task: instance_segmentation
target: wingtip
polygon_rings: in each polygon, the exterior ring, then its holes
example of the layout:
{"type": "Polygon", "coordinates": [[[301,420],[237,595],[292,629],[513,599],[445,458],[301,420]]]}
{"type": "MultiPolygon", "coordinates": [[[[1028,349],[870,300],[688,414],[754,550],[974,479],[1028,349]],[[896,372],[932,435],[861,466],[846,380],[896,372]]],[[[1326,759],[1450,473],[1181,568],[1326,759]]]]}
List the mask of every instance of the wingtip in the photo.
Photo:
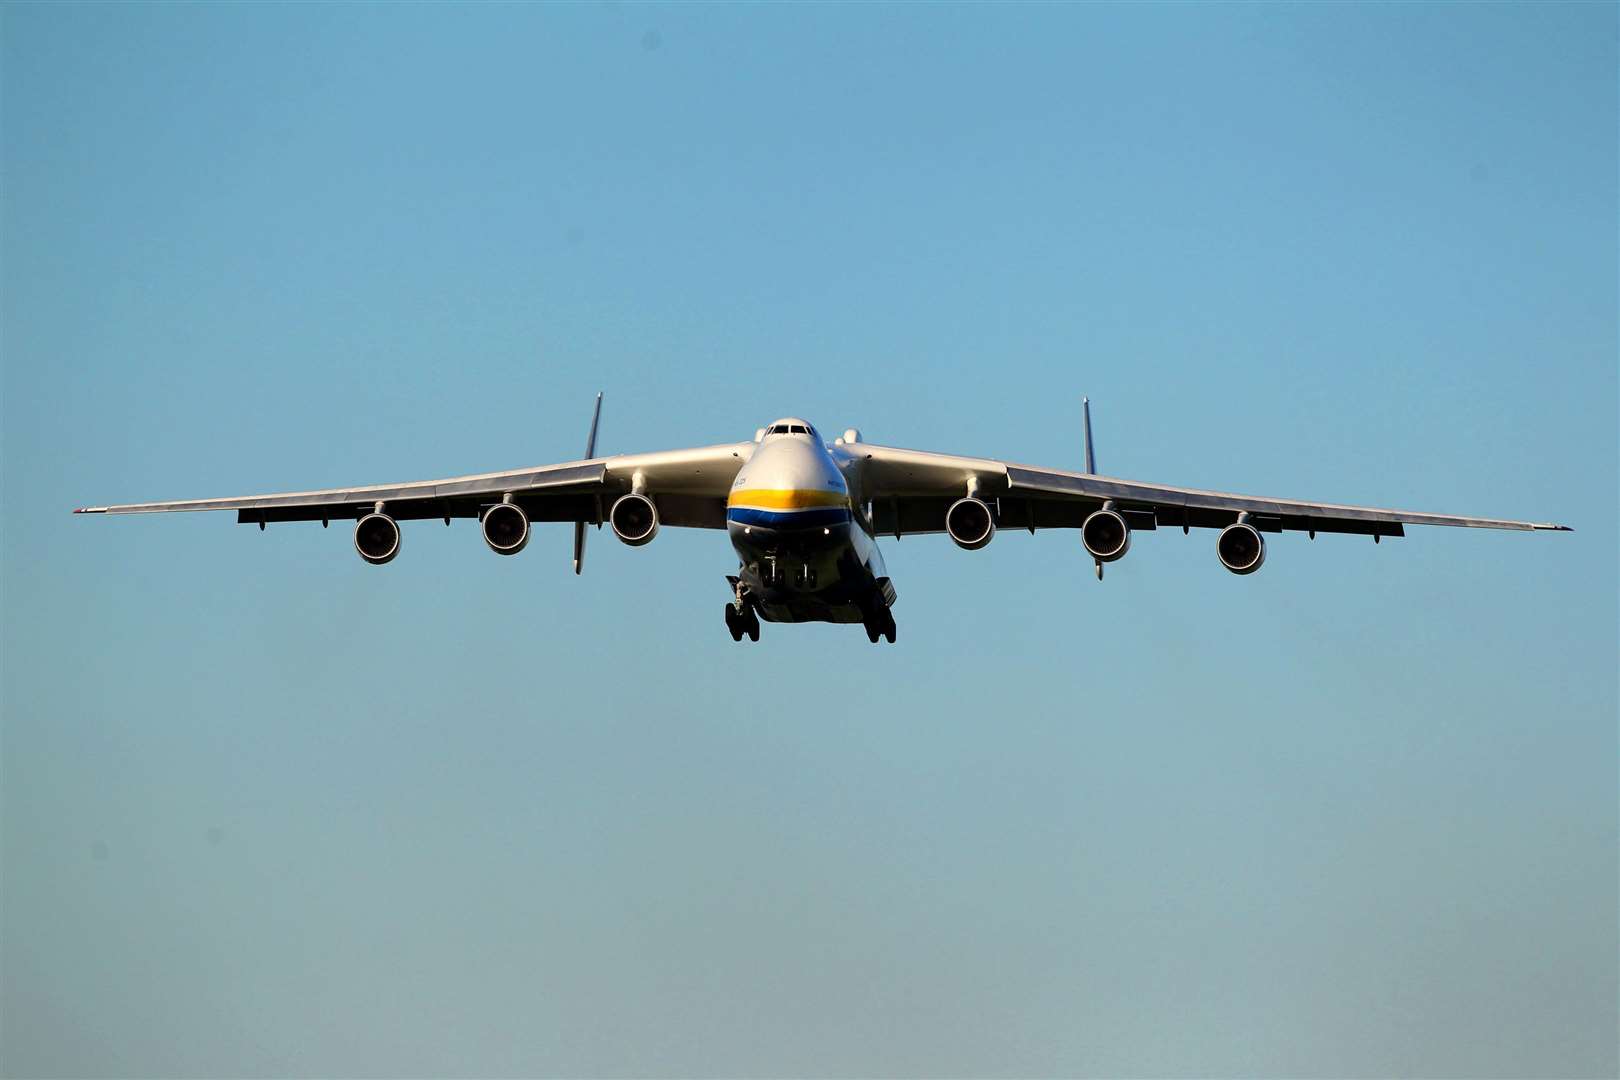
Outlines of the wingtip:
{"type": "Polygon", "coordinates": [[[72,514],[84,514],[105,513],[105,507],[82,507],[73,509],[72,514]]]}

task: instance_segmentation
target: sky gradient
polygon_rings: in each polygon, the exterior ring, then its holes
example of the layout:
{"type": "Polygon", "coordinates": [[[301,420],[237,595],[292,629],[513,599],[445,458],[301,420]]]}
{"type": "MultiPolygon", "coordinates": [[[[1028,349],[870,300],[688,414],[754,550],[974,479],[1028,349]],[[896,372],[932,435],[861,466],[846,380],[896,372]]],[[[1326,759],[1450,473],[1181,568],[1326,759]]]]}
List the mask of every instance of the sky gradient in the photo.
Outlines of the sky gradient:
{"type": "Polygon", "coordinates": [[[1617,491],[1617,10],[1613,5],[1161,6],[7,6],[0,8],[0,351],[3,367],[0,737],[0,1072],[7,1076],[526,1075],[1615,1076],[1617,1062],[1617,491]],[[76,520],[71,506],[417,479],[576,458],[596,391],[606,391],[600,448],[611,453],[733,440],[784,413],[887,443],[1077,468],[1080,395],[1092,396],[1100,470],[1138,479],[1274,495],[1571,523],[1568,536],[1415,529],[1401,541],[1280,536],[1253,577],[1222,572],[1210,533],[1145,533],[1099,585],[1073,533],[1007,534],[974,554],[932,536],[887,543],[900,643],[874,649],[856,627],[766,625],[758,646],[734,646],[720,618],[733,557],[721,534],[667,529],[641,550],[593,532],[583,577],[570,575],[568,527],[541,527],[520,557],[493,558],[471,524],[409,523],[395,563],[364,566],[341,525],[238,528],[227,514],[76,520]]]}

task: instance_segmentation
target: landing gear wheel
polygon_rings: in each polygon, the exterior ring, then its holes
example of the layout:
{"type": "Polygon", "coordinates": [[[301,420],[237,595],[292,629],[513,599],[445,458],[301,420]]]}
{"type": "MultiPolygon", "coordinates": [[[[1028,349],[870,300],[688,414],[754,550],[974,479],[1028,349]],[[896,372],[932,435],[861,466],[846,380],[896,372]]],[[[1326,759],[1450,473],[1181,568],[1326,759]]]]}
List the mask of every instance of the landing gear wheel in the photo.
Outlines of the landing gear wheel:
{"type": "Polygon", "coordinates": [[[734,605],[727,603],[724,610],[726,626],[734,642],[740,641],[744,631],[743,626],[734,605]]]}
{"type": "Polygon", "coordinates": [[[897,630],[892,614],[888,609],[884,608],[868,616],[863,625],[867,633],[870,642],[876,644],[881,637],[891,644],[895,643],[897,630]]]}

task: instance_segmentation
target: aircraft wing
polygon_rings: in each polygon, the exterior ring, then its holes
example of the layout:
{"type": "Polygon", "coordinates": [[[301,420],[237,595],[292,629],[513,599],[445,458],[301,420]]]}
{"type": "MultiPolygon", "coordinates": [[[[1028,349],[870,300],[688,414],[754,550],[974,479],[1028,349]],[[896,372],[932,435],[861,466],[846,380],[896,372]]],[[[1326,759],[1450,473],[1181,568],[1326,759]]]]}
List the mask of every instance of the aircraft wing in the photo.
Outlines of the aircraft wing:
{"type": "Polygon", "coordinates": [[[1461,516],[1234,494],[1140,482],[1084,473],[1039,468],[991,459],[963,457],[852,442],[840,448],[855,461],[860,502],[868,506],[875,532],[894,534],[944,531],[945,510],[972,487],[979,497],[998,506],[998,524],[1004,528],[1079,528],[1089,514],[1111,501],[1135,529],[1174,527],[1224,528],[1244,513],[1259,531],[1337,532],[1379,536],[1402,536],[1408,524],[1523,530],[1569,531],[1567,525],[1461,516]]]}
{"type": "Polygon", "coordinates": [[[638,487],[657,502],[663,525],[711,528],[725,528],[725,501],[735,474],[756,448],[753,441],[688,449],[605,457],[506,471],[413,482],[210,499],[124,504],[82,508],[74,513],[124,514],[187,511],[234,510],[240,523],[358,519],[381,503],[389,516],[403,520],[479,516],[481,508],[509,496],[535,521],[572,521],[600,524],[613,499],[638,487]]]}

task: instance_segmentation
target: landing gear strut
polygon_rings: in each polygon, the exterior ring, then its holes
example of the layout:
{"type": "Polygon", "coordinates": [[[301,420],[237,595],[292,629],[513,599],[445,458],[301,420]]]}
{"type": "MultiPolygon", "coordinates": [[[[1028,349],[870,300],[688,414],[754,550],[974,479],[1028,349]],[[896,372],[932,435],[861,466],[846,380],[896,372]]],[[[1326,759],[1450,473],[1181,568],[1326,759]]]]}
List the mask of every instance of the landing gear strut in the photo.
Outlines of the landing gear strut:
{"type": "Polygon", "coordinates": [[[736,599],[724,606],[725,622],[734,642],[738,642],[746,634],[751,641],[758,642],[760,635],[760,622],[752,604],[745,597],[739,584],[736,599]]]}

